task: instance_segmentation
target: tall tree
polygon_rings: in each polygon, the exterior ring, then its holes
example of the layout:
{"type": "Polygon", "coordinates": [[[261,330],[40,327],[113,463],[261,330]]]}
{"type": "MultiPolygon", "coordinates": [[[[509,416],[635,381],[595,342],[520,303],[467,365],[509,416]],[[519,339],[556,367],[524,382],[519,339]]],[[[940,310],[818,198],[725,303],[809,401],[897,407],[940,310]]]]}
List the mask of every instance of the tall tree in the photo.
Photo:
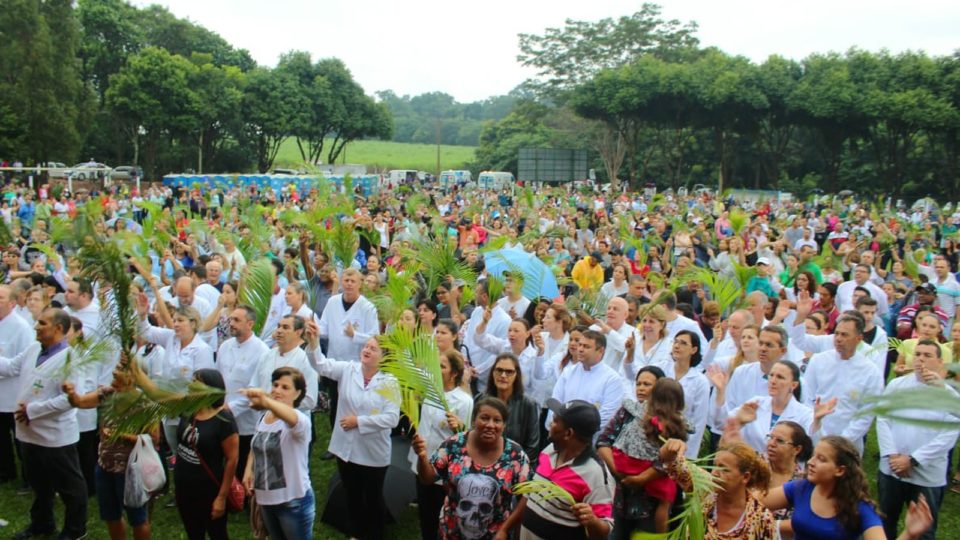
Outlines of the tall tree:
{"type": "Polygon", "coordinates": [[[147,174],[155,177],[160,172],[158,158],[162,143],[195,131],[197,127],[197,113],[200,108],[198,95],[190,88],[190,81],[197,68],[183,57],[171,54],[164,49],[148,47],[131,57],[125,67],[110,79],[110,87],[106,95],[107,105],[124,123],[125,131],[137,149],[142,134],[145,142],[145,155],[144,168],[147,174]]]}
{"type": "Polygon", "coordinates": [[[298,114],[306,106],[301,102],[306,99],[302,94],[294,77],[279,70],[268,70],[264,68],[258,68],[247,74],[242,103],[242,117],[246,123],[246,136],[252,140],[256,150],[257,168],[262,173],[269,171],[272,167],[283,141],[294,134],[293,129],[298,114]]]}
{"type": "Polygon", "coordinates": [[[616,19],[608,18],[593,22],[567,19],[563,28],[547,28],[543,35],[520,34],[518,59],[523,65],[537,70],[537,77],[525,83],[540,95],[559,100],[563,93],[588,80],[604,69],[618,67],[631,63],[644,56],[650,55],[669,60],[678,60],[695,56],[699,43],[695,35],[698,26],[693,22],[683,23],[677,20],[664,20],[661,16],[661,7],[655,4],[645,3],[637,13],[616,19]]]}

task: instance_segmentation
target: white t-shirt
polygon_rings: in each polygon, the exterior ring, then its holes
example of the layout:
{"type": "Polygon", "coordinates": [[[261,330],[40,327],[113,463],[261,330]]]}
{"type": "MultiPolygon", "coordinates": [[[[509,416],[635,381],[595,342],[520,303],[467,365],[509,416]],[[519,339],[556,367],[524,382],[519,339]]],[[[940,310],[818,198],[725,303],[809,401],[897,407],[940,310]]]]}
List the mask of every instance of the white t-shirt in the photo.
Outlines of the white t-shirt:
{"type": "Polygon", "coordinates": [[[265,505],[276,505],[302,498],[311,487],[308,462],[308,448],[311,432],[310,418],[301,411],[295,410],[298,419],[296,425],[291,427],[284,421],[277,419],[272,423],[265,422],[266,414],[259,422],[251,444],[250,453],[253,460],[253,482],[258,504],[265,505]]]}

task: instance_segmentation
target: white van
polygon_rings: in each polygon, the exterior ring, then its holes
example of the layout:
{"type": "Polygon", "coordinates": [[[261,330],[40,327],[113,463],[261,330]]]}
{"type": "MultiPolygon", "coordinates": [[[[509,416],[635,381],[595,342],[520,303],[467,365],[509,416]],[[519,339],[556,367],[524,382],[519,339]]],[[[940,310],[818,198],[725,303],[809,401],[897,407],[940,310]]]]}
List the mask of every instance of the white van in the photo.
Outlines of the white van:
{"type": "Polygon", "coordinates": [[[449,189],[455,186],[463,187],[472,182],[472,173],[468,170],[448,170],[446,171],[442,171],[439,177],[439,187],[442,189],[449,189]]]}
{"type": "Polygon", "coordinates": [[[484,171],[479,174],[477,182],[480,189],[491,189],[499,191],[506,188],[512,188],[515,184],[515,178],[513,174],[509,172],[484,171]]]}
{"type": "Polygon", "coordinates": [[[421,179],[418,174],[418,170],[390,170],[388,177],[389,183],[396,187],[397,186],[416,183],[421,179]]]}

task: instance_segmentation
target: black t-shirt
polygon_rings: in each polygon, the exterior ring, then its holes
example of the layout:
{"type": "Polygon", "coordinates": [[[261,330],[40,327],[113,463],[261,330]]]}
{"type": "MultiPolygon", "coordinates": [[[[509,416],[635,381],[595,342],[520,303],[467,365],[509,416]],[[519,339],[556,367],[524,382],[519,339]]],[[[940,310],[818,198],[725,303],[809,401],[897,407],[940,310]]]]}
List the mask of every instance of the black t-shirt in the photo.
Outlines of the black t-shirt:
{"type": "Polygon", "coordinates": [[[176,489],[202,497],[206,495],[210,497],[215,497],[220,488],[224,470],[225,455],[222,448],[222,443],[225,439],[238,432],[236,422],[231,412],[225,409],[216,415],[206,420],[196,421],[188,417],[182,417],[177,430],[178,447],[174,475],[176,489]],[[216,483],[200,463],[198,452],[206,465],[217,479],[216,483]]]}
{"type": "Polygon", "coordinates": [[[869,344],[873,342],[876,336],[878,328],[876,325],[872,330],[864,332],[863,337],[863,342],[869,344]]]}

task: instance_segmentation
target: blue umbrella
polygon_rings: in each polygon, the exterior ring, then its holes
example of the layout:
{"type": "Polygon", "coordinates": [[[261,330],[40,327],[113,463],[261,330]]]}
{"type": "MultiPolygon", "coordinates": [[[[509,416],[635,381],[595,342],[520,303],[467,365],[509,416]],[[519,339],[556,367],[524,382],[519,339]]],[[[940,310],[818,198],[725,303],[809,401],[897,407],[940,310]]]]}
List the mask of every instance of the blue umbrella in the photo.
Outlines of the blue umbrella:
{"type": "Polygon", "coordinates": [[[542,261],[533,254],[518,248],[507,248],[487,253],[485,257],[485,266],[488,273],[501,278],[505,272],[520,271],[524,274],[523,295],[528,298],[544,297],[552,299],[560,295],[556,279],[551,269],[542,261]]]}

